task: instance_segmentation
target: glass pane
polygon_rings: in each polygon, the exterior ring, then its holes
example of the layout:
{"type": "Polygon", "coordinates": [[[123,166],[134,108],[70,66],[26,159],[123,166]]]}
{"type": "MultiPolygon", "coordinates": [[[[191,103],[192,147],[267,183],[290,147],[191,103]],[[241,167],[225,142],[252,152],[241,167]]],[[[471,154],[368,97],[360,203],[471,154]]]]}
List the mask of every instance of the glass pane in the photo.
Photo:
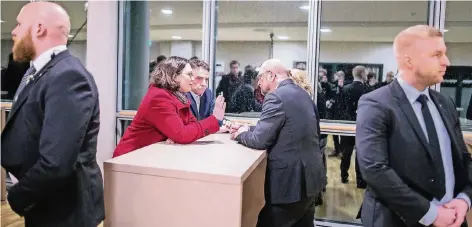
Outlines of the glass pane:
{"type": "Polygon", "coordinates": [[[123,60],[122,69],[123,73],[122,90],[122,109],[136,110],[148,88],[149,84],[149,75],[156,63],[165,57],[178,56],[186,58],[190,58],[194,56],[201,58],[201,53],[203,1],[127,1],[122,3],[124,10],[123,20],[124,24],[123,30],[123,60]]]}
{"type": "MultiPolygon", "coordinates": [[[[0,1],[1,17],[1,31],[0,35],[1,43],[1,53],[0,57],[1,61],[1,97],[2,101],[11,101],[19,85],[23,75],[29,67],[29,63],[21,63],[13,61],[11,55],[13,46],[13,42],[11,32],[16,26],[16,19],[21,9],[28,1],[0,1]]],[[[63,2],[58,2],[69,14],[71,22],[71,31],[69,35],[69,43],[68,48],[73,55],[82,61],[85,66],[86,60],[86,39],[87,37],[86,22],[87,15],[85,7],[85,1],[65,1],[63,2]]]]}
{"type": "Polygon", "coordinates": [[[446,94],[454,100],[460,115],[462,130],[472,130],[472,106],[470,104],[472,89],[472,29],[470,25],[472,22],[471,12],[472,12],[472,2],[446,1],[446,7],[445,30],[444,34],[447,47],[447,55],[451,63],[447,70],[444,80],[441,84],[440,92],[446,94]]]}
{"type": "MultiPolygon", "coordinates": [[[[349,121],[354,124],[356,113],[358,97],[351,95],[353,89],[361,89],[365,93],[386,85],[397,72],[397,68],[392,46],[394,37],[403,29],[413,25],[427,24],[428,1],[323,1],[320,35],[320,63],[319,78],[317,83],[318,91],[317,105],[323,119],[339,122],[349,121]],[[353,69],[357,66],[363,66],[358,68],[353,76],[353,69]]],[[[327,149],[328,183],[324,197],[324,203],[316,209],[316,217],[344,222],[360,222],[356,217],[363,199],[364,190],[361,180],[357,186],[354,148],[355,138],[348,136],[330,136],[327,149]],[[343,166],[344,171],[341,170],[341,159],[345,159],[343,166]]]]}
{"type": "Polygon", "coordinates": [[[215,70],[213,91],[218,94],[222,93],[227,103],[226,113],[239,113],[244,116],[258,118],[263,97],[256,85],[255,79],[257,67],[270,58],[279,58],[288,68],[297,67],[305,69],[307,58],[308,1],[219,1],[218,6],[217,41],[215,59],[216,66],[215,70]]]}

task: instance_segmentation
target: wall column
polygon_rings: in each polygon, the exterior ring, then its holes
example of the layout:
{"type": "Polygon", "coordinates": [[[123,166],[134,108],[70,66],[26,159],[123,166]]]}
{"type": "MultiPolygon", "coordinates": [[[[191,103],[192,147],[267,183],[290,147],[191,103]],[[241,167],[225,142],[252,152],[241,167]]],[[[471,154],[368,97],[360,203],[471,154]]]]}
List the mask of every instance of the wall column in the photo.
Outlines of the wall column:
{"type": "Polygon", "coordinates": [[[118,62],[117,58],[118,54],[118,22],[118,1],[100,1],[89,1],[87,14],[88,18],[87,31],[87,36],[86,67],[94,77],[99,91],[100,113],[100,129],[98,137],[98,144],[97,159],[103,174],[103,161],[111,158],[115,147],[116,116],[117,90],[117,68],[118,62]]]}

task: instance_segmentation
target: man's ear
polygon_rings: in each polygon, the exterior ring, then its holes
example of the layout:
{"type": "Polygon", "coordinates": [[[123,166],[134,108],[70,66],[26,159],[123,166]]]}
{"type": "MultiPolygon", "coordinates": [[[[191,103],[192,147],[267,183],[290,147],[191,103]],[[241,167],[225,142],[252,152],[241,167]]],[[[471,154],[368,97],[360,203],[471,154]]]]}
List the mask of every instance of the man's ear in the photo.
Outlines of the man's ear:
{"type": "Polygon", "coordinates": [[[34,32],[34,34],[36,37],[40,37],[45,36],[46,32],[46,27],[41,23],[37,23],[35,27],[36,28],[34,32]]]}

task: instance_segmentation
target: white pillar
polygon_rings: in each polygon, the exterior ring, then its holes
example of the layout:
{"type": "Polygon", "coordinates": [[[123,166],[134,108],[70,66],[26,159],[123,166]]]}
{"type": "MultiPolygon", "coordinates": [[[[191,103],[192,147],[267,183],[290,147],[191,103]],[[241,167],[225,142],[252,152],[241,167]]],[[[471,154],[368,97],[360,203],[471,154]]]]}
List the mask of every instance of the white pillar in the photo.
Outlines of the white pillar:
{"type": "Polygon", "coordinates": [[[86,66],[95,79],[99,91],[100,113],[100,129],[98,137],[98,143],[97,160],[103,172],[103,161],[111,158],[115,147],[117,88],[118,50],[117,46],[118,40],[118,1],[109,1],[89,0],[88,7],[86,66]]]}

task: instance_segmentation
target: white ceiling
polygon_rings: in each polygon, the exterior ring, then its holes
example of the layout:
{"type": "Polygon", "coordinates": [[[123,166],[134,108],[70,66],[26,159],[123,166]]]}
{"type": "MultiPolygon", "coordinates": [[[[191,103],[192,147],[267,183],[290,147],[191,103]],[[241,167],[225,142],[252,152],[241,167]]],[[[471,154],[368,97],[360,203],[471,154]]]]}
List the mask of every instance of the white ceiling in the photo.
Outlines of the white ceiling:
{"type": "MultiPolygon", "coordinates": [[[[427,13],[427,1],[397,1],[393,2],[383,1],[324,1],[322,8],[322,27],[331,29],[331,33],[321,33],[321,41],[353,41],[376,42],[391,42],[397,33],[410,25],[426,23],[427,13]]],[[[269,40],[269,33],[274,32],[276,41],[278,36],[289,36],[288,40],[301,41],[307,41],[308,14],[307,10],[300,9],[300,6],[308,5],[308,1],[220,1],[218,5],[218,34],[217,39],[221,41],[258,41],[269,40]]],[[[171,40],[173,36],[180,36],[184,40],[201,40],[202,34],[201,30],[203,7],[202,1],[149,1],[151,34],[151,40],[171,40]],[[165,15],[161,13],[161,9],[172,9],[173,15],[165,15]]],[[[446,27],[449,31],[445,35],[447,42],[472,42],[472,1],[448,1],[446,11],[446,27]]],[[[1,19],[7,22],[1,23],[2,39],[10,37],[9,33],[15,24],[14,19],[21,8],[27,1],[1,1],[1,19]]],[[[69,13],[71,17],[73,32],[82,25],[86,17],[86,13],[84,9],[84,1],[66,1],[60,2],[69,13]]],[[[86,27],[75,39],[86,39],[86,27]]]]}

